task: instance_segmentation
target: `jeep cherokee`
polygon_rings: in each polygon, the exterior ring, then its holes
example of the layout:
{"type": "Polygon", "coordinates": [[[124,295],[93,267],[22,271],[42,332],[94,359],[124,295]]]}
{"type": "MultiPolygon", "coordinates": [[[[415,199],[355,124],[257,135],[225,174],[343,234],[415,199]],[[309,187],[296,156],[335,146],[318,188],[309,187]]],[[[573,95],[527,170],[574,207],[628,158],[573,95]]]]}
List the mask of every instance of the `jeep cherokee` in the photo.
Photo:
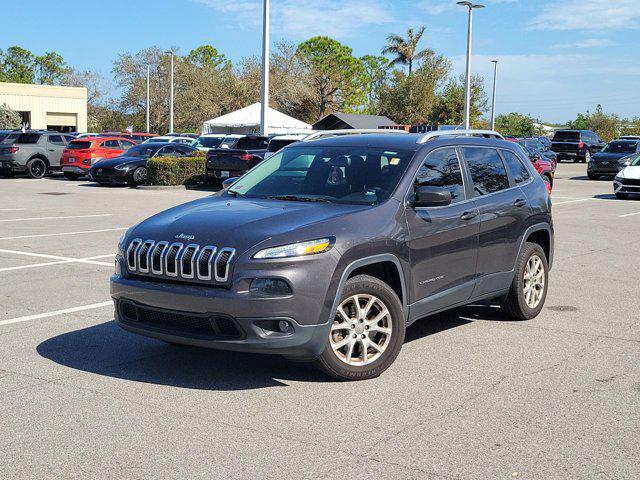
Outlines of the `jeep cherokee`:
{"type": "Polygon", "coordinates": [[[230,187],[211,196],[166,210],[129,229],[120,239],[111,289],[117,323],[126,330],[172,343],[233,350],[281,354],[291,358],[311,361],[333,377],[348,380],[372,378],[387,370],[399,353],[409,324],[435,313],[477,301],[496,301],[513,319],[530,319],[539,314],[545,301],[553,252],[553,229],[550,200],[545,184],[521,150],[492,132],[463,131],[415,135],[370,134],[328,138],[291,144],[247,173],[230,187]]]}

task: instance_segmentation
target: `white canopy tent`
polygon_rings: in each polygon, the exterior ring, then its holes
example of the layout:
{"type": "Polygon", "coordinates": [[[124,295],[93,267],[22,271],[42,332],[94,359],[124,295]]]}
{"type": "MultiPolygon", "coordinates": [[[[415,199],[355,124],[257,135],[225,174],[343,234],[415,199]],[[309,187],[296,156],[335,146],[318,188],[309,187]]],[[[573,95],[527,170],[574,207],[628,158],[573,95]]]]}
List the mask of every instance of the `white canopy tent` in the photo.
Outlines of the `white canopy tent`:
{"type": "MultiPolygon", "coordinates": [[[[205,121],[203,125],[203,133],[240,134],[254,134],[260,132],[260,125],[261,105],[259,102],[236,111],[211,120],[205,121]]],[[[282,113],[272,108],[268,108],[267,117],[267,133],[272,134],[305,133],[306,132],[311,133],[312,126],[282,113]]]]}

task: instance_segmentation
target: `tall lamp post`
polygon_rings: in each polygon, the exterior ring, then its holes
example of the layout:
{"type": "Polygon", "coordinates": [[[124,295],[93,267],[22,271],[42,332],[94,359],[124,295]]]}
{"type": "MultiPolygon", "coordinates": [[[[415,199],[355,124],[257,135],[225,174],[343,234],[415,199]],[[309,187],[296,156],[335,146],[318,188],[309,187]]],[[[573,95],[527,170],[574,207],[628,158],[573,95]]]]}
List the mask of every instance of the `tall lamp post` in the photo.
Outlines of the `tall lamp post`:
{"type": "Polygon", "coordinates": [[[147,75],[146,82],[147,80],[146,89],[146,132],[149,133],[150,131],[150,65],[147,65],[147,75]]]}
{"type": "Polygon", "coordinates": [[[469,1],[458,1],[457,4],[468,8],[468,33],[467,46],[466,69],[465,98],[464,119],[464,128],[469,130],[470,126],[471,91],[471,65],[472,43],[473,10],[476,9],[484,8],[484,5],[479,4],[475,4],[469,1]]]}
{"type": "Polygon", "coordinates": [[[262,56],[262,73],[261,96],[260,132],[260,134],[264,136],[268,135],[268,119],[269,97],[269,40],[270,36],[269,19],[270,0],[264,0],[263,15],[263,33],[262,56]]]}
{"type": "Polygon", "coordinates": [[[170,105],[169,110],[170,108],[169,127],[169,133],[173,133],[174,129],[174,55],[173,51],[167,51],[164,53],[170,55],[170,105]]]}
{"type": "Polygon", "coordinates": [[[491,60],[494,65],[493,91],[492,101],[491,120],[491,130],[495,130],[495,115],[496,103],[497,81],[497,68],[498,60],[491,60]]]}

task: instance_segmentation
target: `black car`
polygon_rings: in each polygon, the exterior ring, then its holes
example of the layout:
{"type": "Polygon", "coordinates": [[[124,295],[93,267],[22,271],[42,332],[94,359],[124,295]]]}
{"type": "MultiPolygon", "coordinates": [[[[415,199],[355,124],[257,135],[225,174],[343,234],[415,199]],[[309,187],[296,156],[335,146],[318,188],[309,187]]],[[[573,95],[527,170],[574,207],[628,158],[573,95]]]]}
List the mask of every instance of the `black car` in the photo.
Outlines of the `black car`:
{"type": "Polygon", "coordinates": [[[552,164],[554,173],[557,165],[557,154],[547,147],[537,138],[526,138],[518,138],[517,141],[527,149],[537,152],[541,158],[548,160],[552,164]]]}
{"type": "Polygon", "coordinates": [[[441,131],[428,134],[357,134],[301,142],[284,148],[223,191],[161,212],[129,229],[119,241],[111,289],[117,323],[126,330],[176,344],[273,354],[313,362],[330,375],[345,380],[360,380],[378,376],[392,364],[403,346],[407,326],[427,316],[470,303],[484,301],[501,305],[508,318],[531,319],[542,311],[549,286],[554,241],[551,202],[545,184],[519,146],[505,141],[495,132],[464,131],[454,133],[441,131]]]}
{"type": "Polygon", "coordinates": [[[147,169],[146,165],[149,158],[160,156],[185,156],[191,154],[198,149],[187,145],[163,142],[164,143],[154,143],[150,142],[131,147],[120,156],[98,162],[89,171],[89,176],[91,180],[102,185],[128,185],[133,186],[145,184],[147,176],[147,169]]]}
{"type": "Polygon", "coordinates": [[[269,137],[254,135],[230,135],[225,137],[218,148],[207,151],[206,174],[207,180],[215,183],[231,177],[240,176],[252,168],[259,163],[263,161],[269,142],[269,137]]]}
{"type": "Polygon", "coordinates": [[[605,146],[603,150],[593,155],[587,167],[588,178],[593,179],[597,179],[601,176],[614,176],[631,163],[631,160],[636,158],[638,153],[640,153],[640,141],[636,140],[615,140],[605,146]]]}
{"type": "Polygon", "coordinates": [[[552,142],[552,149],[557,155],[558,161],[567,160],[584,163],[589,162],[591,156],[601,150],[606,144],[595,132],[587,130],[559,130],[555,132],[552,142]]]}
{"type": "Polygon", "coordinates": [[[549,149],[551,149],[552,145],[552,141],[547,137],[543,136],[539,136],[537,137],[533,137],[539,140],[543,145],[549,149]]]}

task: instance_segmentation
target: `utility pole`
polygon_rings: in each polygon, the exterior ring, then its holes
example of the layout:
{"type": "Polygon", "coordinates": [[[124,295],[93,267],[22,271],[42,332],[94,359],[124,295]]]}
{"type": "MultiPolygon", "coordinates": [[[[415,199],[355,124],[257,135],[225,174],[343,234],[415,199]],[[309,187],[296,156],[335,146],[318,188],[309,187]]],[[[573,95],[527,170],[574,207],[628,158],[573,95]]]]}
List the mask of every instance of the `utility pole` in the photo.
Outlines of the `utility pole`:
{"type": "Polygon", "coordinates": [[[269,19],[270,0],[264,0],[263,15],[263,33],[262,56],[262,74],[261,97],[260,134],[265,136],[268,135],[268,119],[269,97],[269,49],[270,36],[269,19]]]}
{"type": "Polygon", "coordinates": [[[173,133],[174,129],[174,55],[173,51],[166,51],[163,53],[170,55],[170,106],[169,129],[169,133],[173,133]]]}
{"type": "Polygon", "coordinates": [[[150,131],[150,65],[147,65],[147,75],[146,79],[147,83],[146,88],[146,132],[149,133],[150,131]]]}
{"type": "Polygon", "coordinates": [[[470,126],[471,94],[471,66],[472,44],[473,11],[475,9],[484,8],[484,5],[479,4],[475,4],[469,1],[459,1],[457,4],[468,8],[468,31],[467,46],[466,69],[465,94],[464,123],[464,128],[469,130],[470,126]]]}
{"type": "Polygon", "coordinates": [[[495,130],[495,115],[496,103],[497,81],[497,68],[498,60],[491,60],[494,65],[493,93],[492,105],[491,116],[491,130],[495,130]]]}

